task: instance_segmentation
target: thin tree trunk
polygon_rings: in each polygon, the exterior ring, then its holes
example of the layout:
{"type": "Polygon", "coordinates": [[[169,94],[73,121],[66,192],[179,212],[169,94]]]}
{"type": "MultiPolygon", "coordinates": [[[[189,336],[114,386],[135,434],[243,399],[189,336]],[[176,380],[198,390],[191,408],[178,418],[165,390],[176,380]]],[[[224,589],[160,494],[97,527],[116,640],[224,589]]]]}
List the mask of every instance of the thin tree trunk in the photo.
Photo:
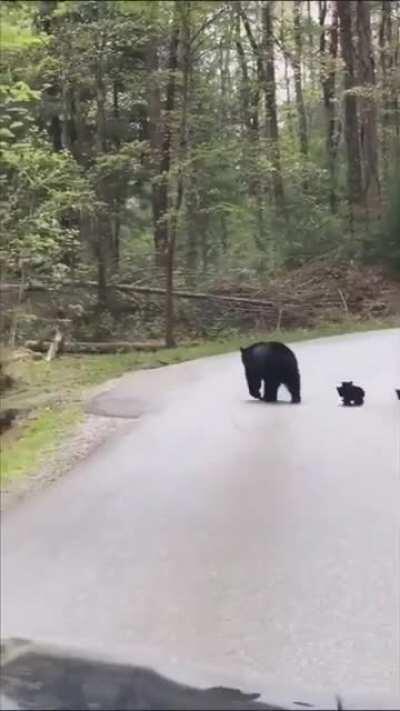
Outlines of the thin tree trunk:
{"type": "Polygon", "coordinates": [[[106,132],[106,121],[105,114],[106,94],[106,90],[103,73],[102,56],[103,47],[97,48],[100,55],[96,64],[96,103],[97,107],[96,124],[97,149],[99,153],[103,153],[107,151],[106,132]]]}
{"type": "Polygon", "coordinates": [[[353,47],[354,39],[353,7],[351,2],[337,0],[336,5],[340,22],[340,31],[341,51],[345,66],[344,84],[345,88],[344,103],[344,112],[345,136],[347,156],[348,188],[348,196],[352,218],[355,211],[359,210],[363,202],[361,162],[357,101],[354,91],[356,85],[354,61],[354,51],[353,47]]]}
{"type": "Polygon", "coordinates": [[[52,116],[50,123],[49,132],[52,142],[54,151],[58,152],[63,150],[62,133],[62,124],[58,114],[52,116]]]}
{"type": "Polygon", "coordinates": [[[304,157],[308,157],[308,143],[307,120],[304,101],[302,82],[302,41],[301,34],[302,30],[301,25],[301,0],[294,0],[293,5],[294,32],[295,50],[292,61],[293,65],[294,78],[297,112],[298,116],[299,136],[300,150],[304,157]]]}
{"type": "MultiPolygon", "coordinates": [[[[150,148],[150,166],[152,175],[151,188],[151,196],[153,227],[153,234],[156,264],[161,267],[161,257],[168,239],[167,228],[162,210],[163,201],[161,194],[164,186],[160,185],[160,166],[162,135],[161,101],[159,47],[159,37],[157,33],[153,32],[146,47],[145,56],[146,56],[148,117],[149,118],[148,133],[150,148]]],[[[149,7],[152,13],[151,18],[155,23],[158,18],[159,4],[154,0],[149,7]]]]}
{"type": "MultiPolygon", "coordinates": [[[[173,347],[175,343],[174,326],[175,322],[174,305],[174,270],[177,228],[183,197],[183,183],[182,162],[186,151],[187,139],[187,122],[189,83],[191,60],[191,41],[190,30],[191,2],[175,0],[173,26],[170,45],[168,65],[170,72],[167,88],[166,109],[170,118],[176,102],[176,91],[175,76],[178,66],[178,51],[181,32],[182,34],[182,67],[183,77],[181,119],[179,134],[179,142],[176,160],[179,161],[175,203],[168,221],[168,238],[165,263],[166,271],[165,340],[167,347],[173,347]]],[[[171,162],[172,127],[169,121],[165,127],[162,149],[162,165],[166,174],[167,202],[168,207],[169,174],[171,162]]]]}
{"type": "Polygon", "coordinates": [[[118,212],[111,218],[112,234],[112,266],[115,271],[118,271],[119,267],[120,257],[120,234],[121,222],[120,215],[118,212]]]}
{"type": "Polygon", "coordinates": [[[313,25],[313,21],[311,9],[311,1],[307,0],[307,34],[308,56],[309,72],[310,82],[313,89],[315,89],[317,84],[317,77],[315,69],[314,52],[314,44],[313,25]]]}
{"type": "Polygon", "coordinates": [[[246,16],[244,21],[246,32],[250,40],[254,55],[256,60],[257,76],[255,83],[250,81],[246,57],[240,35],[240,20],[243,15],[241,4],[237,3],[236,47],[241,70],[241,98],[242,120],[244,124],[247,138],[250,146],[250,151],[245,147],[247,160],[249,193],[255,204],[256,219],[255,240],[257,247],[261,250],[265,250],[264,237],[264,224],[263,191],[257,164],[259,148],[259,114],[260,90],[263,83],[264,73],[260,48],[256,45],[255,40],[246,16]]]}
{"type": "Polygon", "coordinates": [[[395,121],[395,117],[398,112],[398,92],[393,84],[393,74],[394,55],[393,57],[392,7],[393,3],[389,0],[382,0],[381,7],[381,21],[379,31],[380,62],[382,79],[383,91],[381,118],[381,124],[382,128],[381,137],[382,167],[386,185],[389,178],[389,152],[393,145],[391,133],[391,128],[395,121]]]}
{"type": "Polygon", "coordinates": [[[177,225],[183,197],[183,177],[181,173],[178,178],[177,194],[173,212],[169,222],[169,235],[166,264],[166,327],[165,342],[167,347],[175,347],[175,336],[174,332],[175,320],[174,297],[174,268],[176,243],[177,225]]]}
{"type": "Polygon", "coordinates": [[[325,23],[328,11],[328,4],[327,0],[320,0],[319,5],[320,39],[321,71],[321,82],[325,112],[326,122],[326,144],[328,168],[330,177],[330,187],[329,200],[332,213],[336,212],[337,203],[336,188],[336,164],[339,135],[335,104],[336,66],[338,47],[338,17],[336,4],[333,6],[327,43],[325,23]]]}
{"type": "Polygon", "coordinates": [[[285,43],[285,34],[284,27],[285,21],[284,17],[285,11],[285,3],[281,1],[280,30],[280,45],[282,48],[284,67],[285,96],[287,108],[287,121],[289,132],[293,139],[295,135],[293,123],[292,100],[291,89],[291,85],[289,73],[289,60],[288,53],[284,51],[285,43]]]}
{"type": "Polygon", "coordinates": [[[171,37],[167,65],[168,77],[166,89],[166,96],[164,110],[164,117],[161,135],[160,157],[159,170],[156,178],[154,202],[156,209],[157,217],[155,238],[156,238],[157,261],[159,265],[166,265],[168,246],[168,197],[169,177],[171,162],[172,124],[176,93],[176,72],[178,64],[179,25],[175,19],[171,37]]]}
{"type": "Polygon", "coordinates": [[[396,159],[395,163],[397,167],[397,173],[399,173],[400,157],[400,104],[399,100],[400,88],[400,83],[399,79],[400,71],[400,5],[397,0],[396,7],[396,35],[395,48],[393,54],[393,60],[391,66],[391,71],[393,86],[393,98],[392,109],[394,117],[393,121],[395,129],[395,153],[396,159]]]}
{"type": "Polygon", "coordinates": [[[265,65],[264,84],[265,104],[266,126],[266,134],[270,141],[271,147],[271,158],[274,170],[272,176],[274,196],[276,205],[281,212],[286,215],[285,195],[281,167],[278,119],[276,95],[274,44],[274,0],[269,0],[269,2],[264,2],[262,6],[262,20],[263,46],[265,65]]]}
{"type": "Polygon", "coordinates": [[[249,95],[250,91],[247,64],[246,58],[240,34],[240,13],[238,12],[236,16],[236,32],[235,41],[238,59],[241,71],[240,92],[240,105],[242,126],[245,134],[249,134],[251,131],[250,118],[250,97],[249,95]]]}
{"type": "MultiPolygon", "coordinates": [[[[118,84],[116,80],[114,80],[112,87],[113,112],[114,120],[118,121],[120,117],[119,100],[119,95],[118,84]]],[[[121,143],[118,132],[118,125],[117,123],[114,138],[114,143],[117,149],[121,148],[120,147],[121,143]]]]}
{"type": "Polygon", "coordinates": [[[195,274],[197,269],[198,259],[198,211],[199,203],[198,192],[198,187],[196,183],[196,173],[195,166],[192,166],[192,170],[188,178],[188,183],[186,191],[185,206],[186,217],[188,226],[188,233],[186,257],[186,279],[188,284],[194,285],[195,281],[195,274]]]}
{"type": "Polygon", "coordinates": [[[364,199],[369,212],[373,211],[376,215],[380,213],[380,181],[378,165],[378,142],[377,119],[376,90],[375,69],[371,33],[370,9],[368,0],[357,0],[356,6],[357,16],[358,51],[359,63],[359,79],[364,91],[360,99],[361,151],[363,162],[363,181],[364,199]]]}
{"type": "MultiPolygon", "coordinates": [[[[98,242],[96,250],[97,260],[97,291],[98,307],[101,309],[106,308],[107,304],[108,296],[107,271],[105,248],[103,237],[99,235],[97,236],[98,242]]],[[[98,229],[101,229],[100,225],[98,229]]]]}

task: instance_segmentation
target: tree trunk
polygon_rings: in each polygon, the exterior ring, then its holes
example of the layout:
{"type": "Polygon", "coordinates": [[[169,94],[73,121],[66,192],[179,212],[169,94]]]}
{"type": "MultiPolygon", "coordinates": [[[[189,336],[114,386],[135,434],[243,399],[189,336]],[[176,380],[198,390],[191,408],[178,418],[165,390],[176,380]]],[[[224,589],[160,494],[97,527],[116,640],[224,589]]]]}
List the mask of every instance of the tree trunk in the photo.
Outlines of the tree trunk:
{"type": "Polygon", "coordinates": [[[308,157],[308,142],[307,121],[303,95],[302,78],[302,41],[301,34],[302,30],[301,25],[301,0],[294,0],[293,7],[294,30],[295,51],[292,58],[294,77],[296,103],[298,118],[299,136],[300,150],[304,157],[308,157]]]}
{"type": "Polygon", "coordinates": [[[167,215],[168,206],[169,176],[171,163],[172,129],[171,120],[176,101],[176,89],[175,74],[178,68],[178,51],[182,26],[183,39],[182,44],[182,65],[183,79],[181,119],[178,152],[176,160],[182,162],[186,146],[187,112],[189,81],[191,58],[190,17],[191,6],[189,2],[182,2],[175,0],[173,23],[169,52],[168,65],[170,73],[167,86],[166,107],[167,117],[164,132],[162,147],[162,158],[161,162],[162,170],[166,177],[165,185],[166,189],[166,206],[165,217],[167,221],[167,241],[165,259],[166,294],[165,311],[165,341],[167,347],[173,347],[175,343],[174,328],[175,323],[174,302],[174,269],[177,225],[183,197],[183,177],[181,164],[178,167],[178,172],[175,203],[171,215],[167,215]]]}
{"type": "Polygon", "coordinates": [[[246,57],[240,35],[240,20],[243,13],[240,3],[237,3],[236,47],[241,70],[241,100],[242,118],[248,143],[245,147],[246,157],[244,158],[246,165],[246,172],[248,176],[249,195],[254,204],[256,216],[255,239],[257,247],[261,250],[265,250],[264,238],[263,189],[257,163],[259,148],[259,114],[260,92],[264,74],[260,49],[256,43],[246,16],[244,21],[246,31],[251,43],[256,60],[257,72],[256,82],[251,82],[249,76],[246,57]]]}
{"type": "Polygon", "coordinates": [[[107,149],[106,132],[105,103],[106,105],[106,88],[104,83],[102,55],[103,48],[98,46],[97,50],[99,55],[96,65],[96,106],[97,110],[96,119],[96,129],[97,149],[99,153],[105,153],[107,149]]]}
{"type": "Polygon", "coordinates": [[[381,11],[381,21],[379,31],[379,40],[380,60],[383,90],[381,115],[382,135],[382,162],[386,183],[390,175],[390,171],[389,167],[391,163],[390,154],[394,148],[396,153],[395,143],[393,140],[392,129],[396,124],[396,116],[398,121],[399,111],[398,86],[396,86],[396,79],[395,56],[393,44],[393,23],[392,19],[393,3],[389,0],[382,0],[381,11]]]}
{"type": "Polygon", "coordinates": [[[188,226],[188,235],[186,249],[186,280],[189,285],[194,285],[198,262],[198,232],[197,227],[198,205],[199,201],[197,193],[197,189],[195,171],[193,170],[190,175],[189,180],[189,184],[186,191],[185,206],[186,217],[188,226]]]}
{"type": "Polygon", "coordinates": [[[285,97],[287,110],[286,117],[288,128],[291,138],[295,138],[295,133],[293,123],[292,101],[291,88],[291,83],[289,73],[289,60],[288,53],[284,51],[285,43],[285,3],[281,1],[280,28],[280,45],[283,51],[284,75],[285,97]]]}
{"type": "Polygon", "coordinates": [[[273,26],[274,0],[269,0],[269,2],[264,2],[262,6],[262,19],[263,47],[265,62],[264,87],[265,100],[266,132],[267,137],[270,141],[271,147],[271,158],[274,170],[272,176],[274,196],[277,208],[286,216],[285,196],[282,176],[280,154],[279,136],[278,117],[276,95],[275,66],[274,49],[274,33],[273,26]]]}
{"type": "Polygon", "coordinates": [[[354,36],[353,7],[351,2],[337,0],[336,5],[340,22],[340,31],[341,51],[345,67],[344,84],[345,88],[344,103],[344,110],[345,136],[347,156],[348,186],[348,196],[352,218],[356,211],[359,211],[363,203],[361,161],[357,101],[354,91],[356,85],[354,61],[354,36]]]}
{"type": "Polygon", "coordinates": [[[397,175],[399,173],[400,157],[400,110],[399,99],[400,89],[399,85],[400,63],[400,11],[399,4],[397,1],[396,33],[396,40],[394,41],[395,47],[393,53],[393,59],[391,69],[393,88],[393,100],[392,104],[393,116],[393,122],[395,129],[395,149],[394,149],[396,158],[395,162],[397,175]]]}
{"type": "Polygon", "coordinates": [[[329,200],[332,213],[336,212],[337,203],[336,188],[336,165],[339,135],[338,123],[335,106],[336,65],[338,50],[338,17],[336,4],[333,6],[328,39],[327,43],[326,36],[325,22],[328,10],[328,4],[327,0],[319,0],[320,41],[321,71],[320,77],[322,89],[326,121],[326,146],[328,167],[330,179],[330,187],[329,200]]]}
{"type": "Polygon", "coordinates": [[[175,347],[175,342],[174,328],[175,324],[174,293],[174,272],[175,252],[176,242],[177,224],[183,197],[183,179],[181,175],[178,178],[178,184],[176,202],[173,214],[170,219],[168,245],[166,265],[166,322],[165,341],[166,347],[175,347]]]}
{"type": "Polygon", "coordinates": [[[240,90],[240,106],[242,130],[244,135],[248,135],[251,131],[250,108],[249,85],[249,81],[246,57],[242,43],[240,33],[240,14],[237,12],[236,21],[236,32],[235,41],[238,59],[241,71],[240,90]]]}
{"type": "Polygon", "coordinates": [[[311,1],[307,0],[307,36],[308,54],[307,58],[308,62],[310,82],[313,89],[316,89],[317,79],[315,68],[314,53],[314,42],[313,25],[313,21],[311,9],[311,1]]]}
{"type": "Polygon", "coordinates": [[[118,212],[111,217],[112,244],[111,266],[114,271],[118,271],[119,267],[120,259],[120,236],[121,220],[120,215],[118,212]]]}
{"type": "MultiPolygon", "coordinates": [[[[160,180],[160,165],[162,134],[161,101],[161,91],[160,86],[158,36],[152,35],[146,49],[147,81],[147,95],[149,119],[148,133],[150,145],[152,181],[151,186],[151,196],[153,227],[153,234],[156,262],[160,266],[162,261],[161,256],[164,251],[168,236],[166,223],[163,219],[162,206],[163,201],[160,193],[163,189],[160,180]]],[[[158,3],[154,2],[150,5],[154,13],[158,8],[158,3]]]]}
{"type": "Polygon", "coordinates": [[[63,150],[62,133],[62,124],[58,114],[52,116],[49,128],[49,132],[52,142],[54,151],[58,152],[63,150]]]}
{"type": "Polygon", "coordinates": [[[119,131],[118,125],[117,123],[120,117],[119,100],[119,95],[118,82],[114,79],[112,86],[112,91],[113,113],[114,118],[116,121],[116,129],[114,135],[114,144],[117,149],[119,149],[121,145],[121,142],[118,131],[119,131]]]}
{"type": "Polygon", "coordinates": [[[360,100],[360,124],[361,150],[363,170],[363,182],[364,200],[369,213],[380,214],[380,180],[378,166],[378,142],[375,69],[371,33],[370,9],[368,0],[356,0],[357,18],[358,50],[359,68],[359,81],[364,90],[360,100]]]}
{"type": "MultiPolygon", "coordinates": [[[[173,113],[175,107],[176,91],[176,73],[178,65],[178,51],[180,28],[177,20],[175,18],[170,43],[167,66],[168,75],[164,113],[164,122],[162,130],[161,151],[161,156],[158,180],[158,195],[157,200],[159,212],[158,227],[157,233],[158,241],[157,248],[159,264],[166,264],[168,248],[168,197],[169,177],[171,162],[172,129],[173,113]]],[[[178,11],[175,9],[175,16],[178,11]]]]}
{"type": "Polygon", "coordinates": [[[106,214],[100,214],[94,218],[90,218],[86,227],[88,234],[88,238],[92,246],[93,253],[96,261],[97,273],[96,287],[97,289],[97,307],[101,310],[106,308],[108,303],[108,265],[109,247],[107,231],[109,228],[109,221],[106,214]]]}
{"type": "Polygon", "coordinates": [[[108,294],[106,257],[105,253],[103,237],[98,236],[98,242],[96,250],[97,256],[97,289],[98,307],[103,310],[107,305],[108,294]]]}

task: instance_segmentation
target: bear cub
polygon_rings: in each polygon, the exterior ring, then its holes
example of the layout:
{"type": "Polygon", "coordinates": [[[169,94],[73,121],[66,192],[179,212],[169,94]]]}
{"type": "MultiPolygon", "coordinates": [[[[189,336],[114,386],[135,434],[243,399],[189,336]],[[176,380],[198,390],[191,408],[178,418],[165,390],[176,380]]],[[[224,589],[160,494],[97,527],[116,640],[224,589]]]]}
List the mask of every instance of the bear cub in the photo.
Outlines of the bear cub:
{"type": "Polygon", "coordinates": [[[291,400],[293,404],[301,402],[300,387],[300,375],[296,357],[292,350],[284,344],[279,342],[259,342],[245,348],[241,348],[241,356],[245,371],[249,392],[252,397],[271,403],[277,402],[277,396],[280,385],[285,385],[291,396],[291,400]],[[262,396],[259,392],[263,381],[264,383],[264,391],[262,396]]]}
{"type": "Polygon", "coordinates": [[[336,388],[339,395],[342,399],[344,406],[360,406],[364,404],[365,391],[361,387],[353,385],[353,381],[343,381],[341,386],[336,388]]]}

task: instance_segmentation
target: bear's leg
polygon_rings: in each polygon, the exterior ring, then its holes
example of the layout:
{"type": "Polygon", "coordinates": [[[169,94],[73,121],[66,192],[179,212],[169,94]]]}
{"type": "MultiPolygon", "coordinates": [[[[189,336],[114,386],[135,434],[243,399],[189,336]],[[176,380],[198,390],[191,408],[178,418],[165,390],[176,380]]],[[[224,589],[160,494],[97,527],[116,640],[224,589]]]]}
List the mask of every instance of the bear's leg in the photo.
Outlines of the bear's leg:
{"type": "Polygon", "coordinates": [[[261,399],[260,391],[261,383],[261,378],[253,374],[250,370],[246,368],[246,377],[248,386],[249,394],[253,397],[257,399],[261,399]]]}
{"type": "Polygon", "coordinates": [[[277,396],[280,383],[279,381],[273,378],[269,377],[265,382],[264,395],[264,401],[272,403],[277,402],[277,396]]]}
{"type": "Polygon", "coordinates": [[[291,398],[292,404],[297,404],[301,402],[300,387],[300,375],[298,371],[291,377],[289,381],[285,383],[286,386],[289,391],[291,398]]]}

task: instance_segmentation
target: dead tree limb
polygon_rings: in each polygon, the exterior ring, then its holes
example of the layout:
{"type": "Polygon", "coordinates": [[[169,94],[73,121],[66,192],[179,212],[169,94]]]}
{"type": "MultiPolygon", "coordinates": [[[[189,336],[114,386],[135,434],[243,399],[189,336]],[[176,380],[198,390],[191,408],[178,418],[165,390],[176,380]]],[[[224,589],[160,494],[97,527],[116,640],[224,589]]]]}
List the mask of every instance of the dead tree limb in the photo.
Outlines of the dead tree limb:
{"type": "MultiPolygon", "coordinates": [[[[93,342],[65,341],[62,348],[63,353],[67,353],[78,354],[82,353],[87,354],[107,354],[139,351],[146,352],[153,352],[161,349],[165,346],[162,342],[152,343],[135,343],[126,341],[106,342],[93,342]]],[[[30,340],[25,343],[27,348],[37,352],[46,353],[49,349],[53,342],[46,340],[30,340]]]]}
{"type": "Polygon", "coordinates": [[[48,363],[55,358],[60,350],[63,342],[63,334],[60,328],[57,326],[54,337],[49,346],[45,359],[48,363]]]}

